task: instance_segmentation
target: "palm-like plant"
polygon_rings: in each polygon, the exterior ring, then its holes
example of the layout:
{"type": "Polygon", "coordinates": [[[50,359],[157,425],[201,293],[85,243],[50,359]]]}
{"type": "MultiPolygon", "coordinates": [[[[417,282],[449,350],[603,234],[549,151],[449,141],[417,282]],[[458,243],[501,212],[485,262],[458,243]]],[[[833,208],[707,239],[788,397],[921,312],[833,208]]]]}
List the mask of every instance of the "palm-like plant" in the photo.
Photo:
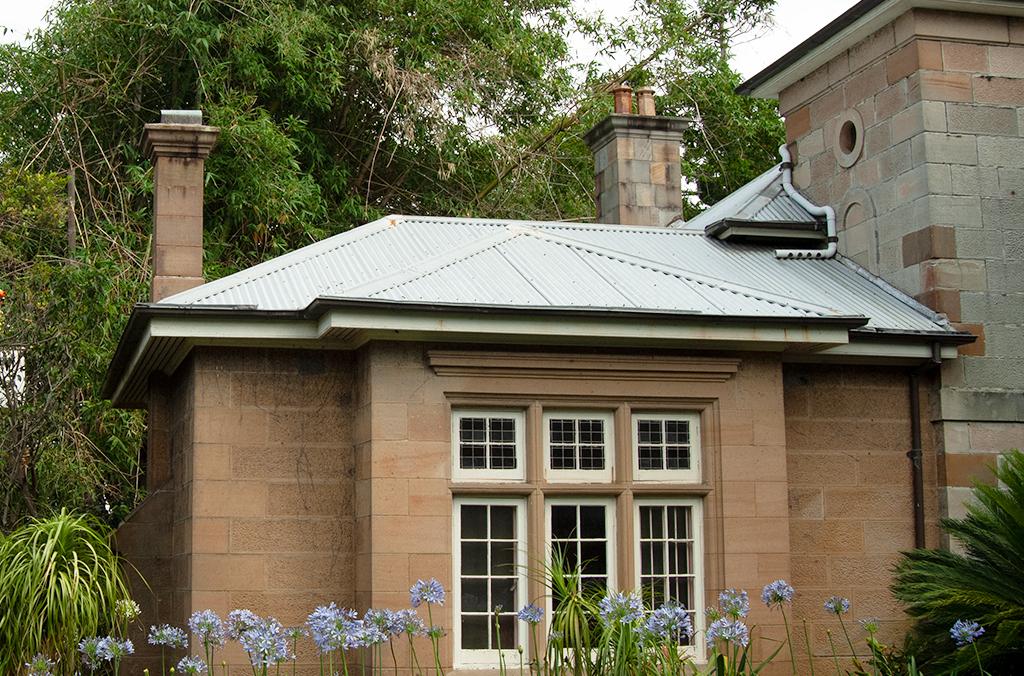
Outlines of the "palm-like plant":
{"type": "Polygon", "coordinates": [[[917,621],[915,632],[920,654],[929,656],[925,668],[958,669],[963,673],[972,673],[972,664],[976,666],[974,651],[957,651],[949,632],[952,625],[959,619],[976,621],[986,628],[985,637],[976,644],[986,671],[1009,674],[1024,661],[1024,453],[1015,450],[1007,454],[995,470],[1000,486],[976,484],[964,519],[944,519],[941,526],[964,546],[964,553],[920,549],[908,552],[897,566],[893,592],[917,621]]]}
{"type": "Polygon", "coordinates": [[[0,635],[0,674],[18,674],[22,664],[38,652],[58,657],[57,671],[73,674],[77,663],[76,646],[80,638],[100,634],[113,627],[117,600],[130,599],[126,579],[117,556],[110,547],[107,528],[92,517],[73,515],[63,511],[51,517],[31,520],[0,541],[0,635]]]}

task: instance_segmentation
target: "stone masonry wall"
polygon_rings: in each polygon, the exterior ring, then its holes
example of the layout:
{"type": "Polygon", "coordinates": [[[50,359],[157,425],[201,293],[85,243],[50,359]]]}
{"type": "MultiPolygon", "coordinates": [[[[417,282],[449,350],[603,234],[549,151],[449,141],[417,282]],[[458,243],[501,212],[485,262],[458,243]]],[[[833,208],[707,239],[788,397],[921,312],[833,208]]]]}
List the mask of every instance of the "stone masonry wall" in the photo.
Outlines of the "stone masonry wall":
{"type": "MultiPolygon", "coordinates": [[[[879,617],[882,641],[899,643],[908,627],[906,617],[889,592],[892,566],[900,552],[914,547],[913,504],[910,462],[906,455],[910,447],[909,391],[907,374],[898,369],[872,367],[789,365],[784,368],[787,456],[793,581],[798,593],[792,612],[810,622],[813,653],[828,672],[831,652],[827,631],[831,631],[841,655],[849,652],[838,623],[824,613],[822,602],[834,593],[851,599],[852,609],[847,624],[856,641],[863,636],[856,618],[879,617]]],[[[936,453],[929,425],[923,427],[926,524],[926,545],[932,547],[939,544],[936,453]]],[[[922,412],[927,411],[927,402],[922,402],[922,412]]]]}
{"type": "Polygon", "coordinates": [[[988,467],[1002,450],[1024,446],[1024,347],[1019,338],[1024,327],[1024,148],[1024,21],[1015,18],[917,9],[906,13],[781,93],[780,110],[786,116],[787,136],[796,151],[795,183],[813,200],[836,207],[841,251],[978,337],[976,343],[961,348],[961,358],[944,364],[940,395],[930,416],[938,428],[941,482],[948,487],[941,496],[945,514],[959,515],[973,478],[990,479],[988,467]],[[837,129],[848,119],[860,119],[860,148],[855,157],[844,157],[837,129]]]}

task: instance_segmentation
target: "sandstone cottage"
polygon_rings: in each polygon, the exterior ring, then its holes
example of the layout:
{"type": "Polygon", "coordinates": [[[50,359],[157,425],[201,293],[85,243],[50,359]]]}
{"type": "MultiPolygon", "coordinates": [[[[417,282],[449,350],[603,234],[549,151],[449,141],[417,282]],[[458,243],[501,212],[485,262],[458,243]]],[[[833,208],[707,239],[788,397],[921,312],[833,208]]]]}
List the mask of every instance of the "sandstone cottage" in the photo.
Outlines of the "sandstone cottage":
{"type": "MultiPolygon", "coordinates": [[[[742,86],[744,93],[779,98],[789,140],[781,163],[692,221],[681,222],[679,144],[686,121],[654,115],[652,92],[616,91],[616,111],[586,136],[595,156],[598,224],[518,222],[394,215],[205,284],[202,271],[202,166],[218,135],[194,112],[171,112],[146,129],[145,147],[155,163],[154,270],[151,302],[136,305],[109,372],[107,394],[118,406],[148,408],[147,499],[119,530],[119,545],[152,586],[139,592],[149,620],[181,624],[194,609],[247,607],[296,624],[317,604],[330,600],[357,608],[406,606],[411,581],[436,575],[448,589],[443,662],[459,673],[494,670],[498,655],[486,612],[499,602],[508,613],[545,592],[521,567],[542,562],[553,544],[582,561],[592,582],[678,600],[700,618],[719,590],[788,578],[799,589],[796,612],[811,619],[813,649],[827,652],[821,597],[847,594],[860,615],[881,618],[884,636],[897,637],[906,624],[888,592],[889,566],[907,547],[943,546],[936,519],[959,512],[971,478],[988,478],[984,465],[1024,436],[1024,354],[1018,337],[1024,309],[1024,212],[1016,192],[1024,187],[1024,5],[995,1],[865,0],[742,86]]],[[[537,650],[509,615],[503,645],[537,650]]],[[[752,618],[767,634],[779,634],[776,617],[756,609],[752,618]]]]}

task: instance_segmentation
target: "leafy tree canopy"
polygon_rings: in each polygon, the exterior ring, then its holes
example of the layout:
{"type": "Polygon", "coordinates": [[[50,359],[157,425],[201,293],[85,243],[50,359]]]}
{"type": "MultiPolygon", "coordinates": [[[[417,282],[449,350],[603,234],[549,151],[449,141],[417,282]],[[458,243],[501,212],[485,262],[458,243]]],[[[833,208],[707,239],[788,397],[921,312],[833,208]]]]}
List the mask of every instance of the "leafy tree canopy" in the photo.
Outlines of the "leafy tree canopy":
{"type": "Polygon", "coordinates": [[[683,173],[694,178],[703,204],[716,200],[772,164],[782,130],[772,104],[741,99],[731,92],[738,78],[726,65],[727,44],[734,34],[751,30],[769,16],[773,0],[637,0],[632,15],[615,23],[578,9],[570,0],[58,0],[46,28],[24,45],[0,46],[0,207],[0,283],[7,292],[2,347],[30,346],[23,404],[0,414],[7,471],[0,480],[0,527],[55,504],[69,504],[116,517],[139,499],[137,455],[143,429],[139,415],[115,411],[97,399],[98,383],[131,303],[145,299],[150,221],[151,168],[138,149],[143,126],[165,109],[200,108],[222,134],[207,164],[205,274],[218,277],[391,212],[571,219],[592,218],[592,162],[581,135],[610,109],[609,88],[619,81],[657,86],[664,112],[694,118],[683,173]],[[582,41],[595,46],[596,60],[579,59],[572,47],[582,41]]]}

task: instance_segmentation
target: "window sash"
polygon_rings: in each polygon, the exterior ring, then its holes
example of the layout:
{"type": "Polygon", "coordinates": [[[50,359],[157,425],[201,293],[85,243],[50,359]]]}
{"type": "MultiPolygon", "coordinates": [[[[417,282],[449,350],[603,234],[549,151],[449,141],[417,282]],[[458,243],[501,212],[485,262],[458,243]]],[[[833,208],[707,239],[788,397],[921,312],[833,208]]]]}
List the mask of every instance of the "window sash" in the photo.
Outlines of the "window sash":
{"type": "Polygon", "coordinates": [[[452,632],[455,668],[497,668],[500,654],[509,665],[518,660],[517,645],[527,646],[528,627],[516,618],[517,611],[527,603],[526,503],[525,499],[497,498],[456,498],[453,503],[452,632]],[[493,580],[514,580],[513,601],[501,611],[502,628],[512,627],[513,640],[499,652],[496,648],[472,649],[463,648],[463,618],[484,617],[488,641],[492,640],[493,615],[490,608],[463,610],[464,582],[485,582],[487,605],[491,605],[493,580]],[[463,539],[463,507],[485,507],[487,511],[487,530],[482,538],[478,532],[463,539]],[[515,509],[513,537],[492,537],[493,529],[491,507],[511,507],[515,509]],[[492,569],[494,545],[513,544],[514,556],[510,575],[496,575],[492,569]],[[473,545],[466,550],[480,551],[478,545],[482,544],[488,564],[484,572],[464,560],[463,544],[473,545]]]}
{"type": "Polygon", "coordinates": [[[457,481],[525,481],[525,414],[520,410],[470,409],[457,409],[452,412],[451,432],[452,480],[457,481]],[[469,446],[478,446],[477,452],[481,454],[487,467],[477,468],[462,467],[462,461],[464,441],[469,446]],[[465,439],[463,420],[482,419],[483,425],[479,432],[481,439],[465,439]],[[496,430],[493,423],[500,420],[511,420],[514,437],[511,443],[501,438],[501,430],[496,430]],[[493,467],[494,459],[508,452],[507,446],[512,446],[515,467],[493,467]]]}
{"type": "Polygon", "coordinates": [[[631,451],[634,480],[640,482],[697,483],[701,481],[701,439],[700,418],[698,413],[674,413],[657,411],[648,413],[633,413],[631,423],[631,451]],[[666,431],[670,424],[686,425],[687,433],[687,443],[678,442],[670,443],[666,431]],[[670,455],[688,453],[690,467],[682,468],[666,468],[670,455]],[[655,423],[659,438],[657,440],[643,439],[641,432],[641,425],[650,426],[655,423]],[[654,459],[653,467],[646,467],[641,460],[645,455],[654,459]]]}
{"type": "MultiPolygon", "coordinates": [[[[550,566],[552,562],[552,554],[555,542],[572,542],[576,545],[578,555],[582,555],[584,544],[591,545],[604,542],[605,558],[607,563],[605,572],[588,574],[586,572],[581,576],[585,584],[587,579],[605,578],[607,589],[616,589],[617,552],[616,543],[617,534],[616,521],[616,498],[566,497],[553,497],[545,500],[545,525],[544,538],[546,563],[550,566]],[[604,537],[577,538],[553,537],[553,507],[564,507],[566,506],[576,506],[578,516],[580,507],[592,507],[599,506],[604,509],[604,537]]],[[[554,604],[551,594],[547,594],[545,600],[545,618],[549,624],[554,610],[554,604]]]]}
{"type": "Polygon", "coordinates": [[[542,415],[543,435],[543,451],[544,473],[547,480],[554,482],[611,482],[613,474],[614,455],[614,415],[607,411],[568,411],[548,410],[542,415]],[[599,442],[594,440],[595,427],[591,421],[599,421],[603,436],[599,442]]]}
{"type": "MultiPolygon", "coordinates": [[[[704,655],[704,627],[703,540],[702,503],[700,498],[684,498],[670,499],[647,498],[634,500],[634,555],[635,587],[642,590],[646,579],[659,578],[664,581],[673,578],[689,581],[690,604],[687,610],[691,612],[694,634],[690,645],[680,646],[689,656],[698,657],[704,655]],[[669,543],[681,542],[689,546],[689,566],[685,573],[669,574],[669,543]],[[668,513],[671,508],[685,508],[688,512],[688,531],[685,538],[670,538],[667,528],[668,513]],[[644,567],[644,546],[649,543],[662,543],[661,573],[646,574],[644,567]],[[647,508],[660,509],[661,531],[644,534],[643,514],[647,508]]],[[[649,598],[644,594],[645,602],[649,598]]]]}

